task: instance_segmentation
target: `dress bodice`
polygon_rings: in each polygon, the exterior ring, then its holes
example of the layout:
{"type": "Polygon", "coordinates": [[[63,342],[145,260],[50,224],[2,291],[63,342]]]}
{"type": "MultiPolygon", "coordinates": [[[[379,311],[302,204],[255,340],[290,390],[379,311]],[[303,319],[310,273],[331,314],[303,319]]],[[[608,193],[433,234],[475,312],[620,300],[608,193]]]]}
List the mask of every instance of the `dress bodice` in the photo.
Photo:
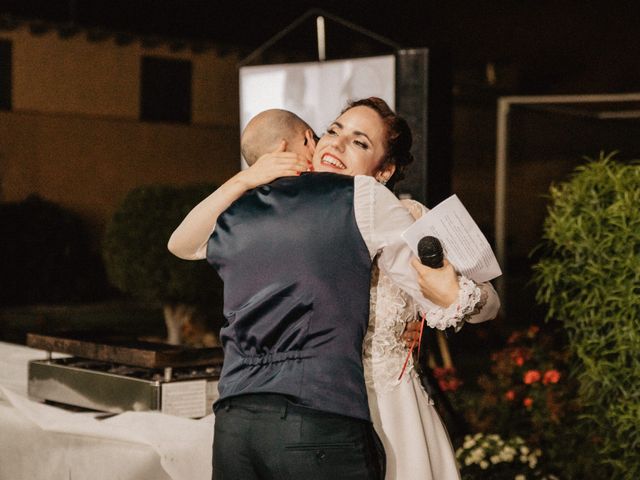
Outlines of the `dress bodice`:
{"type": "MultiPolygon", "coordinates": [[[[372,270],[370,289],[370,313],[369,322],[363,345],[363,359],[365,378],[368,387],[373,387],[380,392],[388,392],[410,377],[417,376],[413,366],[413,358],[409,358],[403,378],[399,378],[408,353],[408,349],[401,337],[407,323],[418,319],[418,307],[411,297],[402,290],[374,263],[372,270]]],[[[458,279],[460,289],[457,301],[446,308],[439,308],[429,313],[425,328],[427,335],[429,327],[435,327],[442,330],[450,325],[460,329],[464,320],[481,310],[485,302],[481,297],[481,290],[474,282],[459,274],[458,279]]],[[[403,200],[403,204],[416,220],[427,211],[426,207],[413,200],[403,200]]]]}
{"type": "MultiPolygon", "coordinates": [[[[408,349],[401,337],[407,323],[415,319],[417,314],[417,310],[411,297],[394,284],[389,277],[378,269],[375,263],[372,269],[370,293],[370,315],[369,322],[363,345],[363,359],[366,384],[372,386],[378,391],[390,391],[402,381],[399,377],[405,360],[408,353],[408,349]]],[[[413,374],[413,359],[410,357],[404,377],[408,377],[413,374]]]]}
{"type": "MultiPolygon", "coordinates": [[[[372,269],[370,291],[370,315],[369,322],[363,345],[363,360],[366,384],[370,387],[374,387],[378,392],[388,392],[401,383],[399,376],[408,353],[408,349],[401,337],[407,323],[417,318],[417,307],[412,298],[397,286],[374,262],[372,269]]],[[[402,200],[403,204],[416,220],[428,210],[416,200],[402,200]]],[[[416,374],[413,367],[413,358],[409,358],[403,379],[416,374]]]]}

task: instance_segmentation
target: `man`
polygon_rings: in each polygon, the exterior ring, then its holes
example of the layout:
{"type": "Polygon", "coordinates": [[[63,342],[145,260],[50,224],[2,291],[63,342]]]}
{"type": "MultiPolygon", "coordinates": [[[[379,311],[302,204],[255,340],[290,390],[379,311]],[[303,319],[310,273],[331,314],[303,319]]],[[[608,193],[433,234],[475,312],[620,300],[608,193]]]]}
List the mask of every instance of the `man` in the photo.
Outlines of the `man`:
{"type": "MultiPolygon", "coordinates": [[[[196,207],[171,237],[169,249],[181,258],[206,258],[217,270],[225,283],[224,308],[228,322],[220,332],[226,356],[219,384],[220,399],[217,403],[213,462],[216,479],[259,479],[294,478],[317,479],[383,479],[384,470],[370,420],[361,361],[362,343],[368,320],[371,260],[378,254],[378,264],[426,310],[434,307],[422,297],[414,275],[406,274],[412,255],[399,234],[414,221],[391,192],[370,177],[317,174],[282,178],[252,190],[216,211],[206,199],[196,207]],[[211,225],[198,221],[221,212],[208,243],[198,244],[211,233],[211,225]],[[196,224],[197,235],[182,226],[196,224]],[[372,202],[364,209],[362,201],[372,202]]],[[[272,156],[281,160],[283,170],[295,172],[294,164],[300,168],[313,148],[313,133],[302,120],[290,117],[297,125],[290,140],[282,142],[272,156]]],[[[244,132],[242,150],[250,159],[257,156],[251,153],[251,130],[244,132]]],[[[243,176],[232,180],[227,191],[237,191],[243,176]]],[[[269,114],[248,127],[259,125],[269,114]]]]}
{"type": "Polygon", "coordinates": [[[248,165],[252,166],[263,155],[276,151],[283,140],[288,145],[287,151],[310,161],[317,138],[310,126],[299,117],[291,112],[279,109],[270,109],[255,115],[248,123],[241,136],[241,152],[248,165]]]}

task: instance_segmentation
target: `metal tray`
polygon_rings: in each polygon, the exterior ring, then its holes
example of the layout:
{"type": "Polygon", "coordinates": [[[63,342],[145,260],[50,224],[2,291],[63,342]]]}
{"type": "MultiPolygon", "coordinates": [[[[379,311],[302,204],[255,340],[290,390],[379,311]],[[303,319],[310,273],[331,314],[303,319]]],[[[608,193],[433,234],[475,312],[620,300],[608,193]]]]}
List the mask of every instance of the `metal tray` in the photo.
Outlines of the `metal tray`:
{"type": "Polygon", "coordinates": [[[134,340],[130,338],[94,338],[81,334],[67,333],[62,336],[55,336],[27,333],[27,345],[33,348],[72,355],[84,358],[98,360],[126,365],[156,369],[156,368],[222,365],[223,352],[221,347],[197,348],[134,340]]]}

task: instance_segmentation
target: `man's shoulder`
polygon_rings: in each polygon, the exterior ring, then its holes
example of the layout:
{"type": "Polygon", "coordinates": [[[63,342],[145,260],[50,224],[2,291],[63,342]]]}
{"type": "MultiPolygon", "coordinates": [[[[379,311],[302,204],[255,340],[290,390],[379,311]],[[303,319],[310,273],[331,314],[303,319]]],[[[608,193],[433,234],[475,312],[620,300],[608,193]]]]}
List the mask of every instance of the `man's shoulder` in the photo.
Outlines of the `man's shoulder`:
{"type": "Polygon", "coordinates": [[[354,183],[354,177],[347,175],[343,175],[335,173],[327,172],[307,172],[302,174],[299,178],[305,181],[322,184],[323,183],[345,184],[349,185],[354,183]]]}
{"type": "MultiPolygon", "coordinates": [[[[281,177],[267,184],[259,186],[246,192],[232,204],[232,207],[239,208],[251,207],[258,203],[269,203],[274,200],[289,203],[299,201],[306,197],[322,195],[330,192],[343,191],[348,194],[353,195],[354,177],[326,172],[308,172],[298,176],[281,177]]],[[[231,208],[227,210],[235,210],[231,208]]]]}
{"type": "Polygon", "coordinates": [[[282,177],[264,186],[268,191],[269,187],[279,190],[293,190],[298,189],[302,191],[307,191],[316,188],[337,187],[335,188],[353,186],[354,182],[354,177],[327,172],[306,172],[301,175],[293,177],[282,177]]]}

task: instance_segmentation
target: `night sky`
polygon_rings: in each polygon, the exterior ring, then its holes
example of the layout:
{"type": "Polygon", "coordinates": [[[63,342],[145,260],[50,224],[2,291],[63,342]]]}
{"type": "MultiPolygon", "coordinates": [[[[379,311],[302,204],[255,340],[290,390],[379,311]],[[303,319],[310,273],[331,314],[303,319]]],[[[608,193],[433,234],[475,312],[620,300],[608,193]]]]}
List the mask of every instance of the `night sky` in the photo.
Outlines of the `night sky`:
{"type": "MultiPolygon", "coordinates": [[[[309,10],[318,7],[340,18],[365,28],[406,47],[426,47],[442,49],[450,53],[455,69],[469,69],[489,62],[515,66],[528,81],[521,84],[521,93],[566,92],[573,77],[577,91],[636,91],[640,82],[640,27],[640,2],[605,0],[539,1],[522,0],[372,1],[352,0],[316,2],[307,0],[283,1],[127,0],[11,0],[0,2],[0,14],[24,19],[41,20],[58,24],[72,23],[83,28],[98,28],[137,35],[210,42],[221,48],[239,49],[241,56],[248,54],[309,10]]],[[[304,44],[313,49],[314,24],[310,21],[287,37],[277,47],[283,50],[294,50],[304,44]]],[[[354,37],[349,37],[328,22],[327,31],[328,56],[338,57],[347,45],[354,43],[354,37]]]]}

